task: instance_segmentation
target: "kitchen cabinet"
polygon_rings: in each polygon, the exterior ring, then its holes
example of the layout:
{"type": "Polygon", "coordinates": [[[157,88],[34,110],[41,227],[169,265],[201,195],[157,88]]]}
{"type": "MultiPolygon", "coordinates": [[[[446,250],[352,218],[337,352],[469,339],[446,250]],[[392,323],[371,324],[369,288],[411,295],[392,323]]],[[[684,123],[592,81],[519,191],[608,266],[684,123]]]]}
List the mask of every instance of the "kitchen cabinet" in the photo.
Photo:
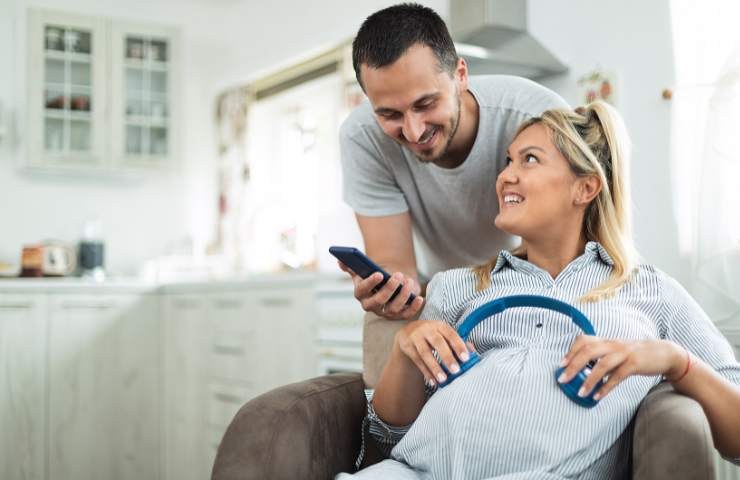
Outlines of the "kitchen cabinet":
{"type": "Polygon", "coordinates": [[[207,300],[198,294],[174,294],[163,296],[164,350],[164,438],[165,448],[163,461],[164,465],[164,478],[171,479],[208,478],[210,473],[208,458],[203,447],[204,441],[204,430],[203,419],[205,407],[205,395],[203,390],[205,382],[205,359],[207,345],[204,341],[207,318],[207,300]]]}
{"type": "Polygon", "coordinates": [[[102,167],[105,161],[106,140],[105,131],[106,97],[108,93],[106,85],[106,23],[99,19],[42,10],[29,10],[28,20],[28,128],[27,140],[29,165],[62,168],[73,166],[102,167]]]}
{"type": "Polygon", "coordinates": [[[209,477],[219,443],[231,420],[245,402],[275,387],[315,376],[317,360],[313,339],[315,326],[314,319],[313,288],[309,283],[300,287],[265,285],[255,282],[250,288],[221,293],[207,292],[174,293],[164,295],[166,398],[166,436],[165,479],[199,479],[209,477]]]}
{"type": "Polygon", "coordinates": [[[28,16],[28,44],[27,163],[29,167],[57,171],[129,171],[139,169],[149,170],[170,166],[177,153],[178,126],[177,103],[179,71],[178,33],[177,29],[74,15],[50,10],[30,9],[28,16]]]}
{"type": "Polygon", "coordinates": [[[0,428],[0,479],[40,479],[200,479],[209,477],[220,440],[234,415],[245,402],[270,389],[317,375],[314,277],[276,278],[174,285],[92,283],[74,279],[5,281],[0,287],[0,428]]]}
{"type": "Polygon", "coordinates": [[[113,161],[121,167],[166,167],[176,153],[176,139],[178,135],[178,111],[177,92],[178,52],[177,31],[172,29],[119,22],[111,24],[111,86],[113,93],[111,107],[111,142],[113,161]]]}
{"type": "Polygon", "coordinates": [[[46,447],[45,440],[45,391],[46,368],[45,356],[47,339],[45,297],[37,294],[17,294],[0,292],[0,426],[0,478],[7,480],[40,480],[45,478],[46,447]]]}
{"type": "Polygon", "coordinates": [[[161,377],[160,354],[161,334],[157,299],[151,295],[104,294],[62,294],[51,297],[49,324],[49,440],[49,479],[114,479],[158,478],[160,467],[160,385],[161,377]]]}

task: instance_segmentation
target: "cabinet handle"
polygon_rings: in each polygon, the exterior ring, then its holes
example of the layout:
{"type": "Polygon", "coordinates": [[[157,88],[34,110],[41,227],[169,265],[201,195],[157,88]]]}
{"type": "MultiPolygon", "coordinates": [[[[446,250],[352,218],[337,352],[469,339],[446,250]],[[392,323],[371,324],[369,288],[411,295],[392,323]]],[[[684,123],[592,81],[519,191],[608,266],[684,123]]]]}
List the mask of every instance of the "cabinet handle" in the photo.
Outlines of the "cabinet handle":
{"type": "Polygon", "coordinates": [[[244,401],[242,398],[236,395],[220,392],[218,392],[213,395],[216,399],[223,402],[237,404],[241,405],[244,401]]]}
{"type": "Polygon", "coordinates": [[[293,302],[291,298],[286,298],[265,298],[261,299],[261,305],[268,307],[281,307],[292,306],[293,302]]]}
{"type": "Polygon", "coordinates": [[[218,299],[214,301],[215,307],[222,309],[237,309],[241,308],[245,303],[241,300],[234,300],[218,299]]]}
{"type": "Polygon", "coordinates": [[[10,310],[29,309],[33,307],[33,303],[8,303],[6,304],[0,304],[0,310],[10,310]]]}
{"type": "Polygon", "coordinates": [[[227,355],[240,356],[244,354],[244,348],[239,346],[231,346],[217,345],[213,345],[212,350],[214,353],[227,355]]]}
{"type": "Polygon", "coordinates": [[[200,302],[192,300],[175,300],[173,303],[175,307],[180,308],[188,309],[193,308],[197,308],[200,306],[200,302]]]}
{"type": "Polygon", "coordinates": [[[62,304],[62,308],[66,310],[103,310],[112,308],[116,305],[110,303],[90,304],[84,304],[66,303],[62,304]]]}

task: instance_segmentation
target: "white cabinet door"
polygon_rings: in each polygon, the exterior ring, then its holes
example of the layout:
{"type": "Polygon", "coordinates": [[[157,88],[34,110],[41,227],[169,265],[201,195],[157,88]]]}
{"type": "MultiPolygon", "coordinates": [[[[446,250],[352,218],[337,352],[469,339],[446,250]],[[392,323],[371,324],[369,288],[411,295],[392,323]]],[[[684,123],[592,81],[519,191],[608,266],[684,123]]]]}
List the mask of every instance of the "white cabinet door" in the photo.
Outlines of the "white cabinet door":
{"type": "Polygon", "coordinates": [[[45,397],[45,356],[47,340],[45,300],[43,295],[0,293],[0,426],[0,478],[7,480],[45,479],[46,452],[44,439],[46,434],[45,397]]]}
{"type": "Polygon", "coordinates": [[[55,294],[50,299],[51,307],[49,344],[49,479],[159,479],[160,459],[160,387],[161,379],[160,358],[161,336],[157,297],[145,295],[75,295],[55,294]]]}
{"type": "Polygon", "coordinates": [[[31,9],[29,13],[28,34],[28,140],[28,165],[63,168],[103,167],[106,150],[105,119],[107,104],[107,54],[108,42],[105,22],[100,19],[43,10],[31,9]]]}
{"type": "Polygon", "coordinates": [[[164,397],[164,477],[168,480],[199,480],[210,477],[211,459],[204,447],[205,438],[206,364],[208,329],[207,302],[203,295],[191,294],[173,294],[163,296],[164,340],[165,349],[164,354],[165,388],[164,397]]]}
{"type": "Polygon", "coordinates": [[[113,21],[111,29],[111,75],[113,91],[111,117],[112,148],[114,161],[121,166],[152,168],[167,166],[176,155],[176,140],[178,136],[178,112],[177,90],[179,47],[176,30],[113,21]]]}
{"type": "Polygon", "coordinates": [[[261,347],[257,352],[258,356],[254,361],[255,365],[259,365],[260,380],[259,391],[264,392],[286,384],[310,378],[316,375],[317,367],[317,350],[315,344],[316,336],[314,290],[310,288],[279,288],[281,289],[260,290],[256,292],[254,320],[259,328],[259,340],[261,347]]]}

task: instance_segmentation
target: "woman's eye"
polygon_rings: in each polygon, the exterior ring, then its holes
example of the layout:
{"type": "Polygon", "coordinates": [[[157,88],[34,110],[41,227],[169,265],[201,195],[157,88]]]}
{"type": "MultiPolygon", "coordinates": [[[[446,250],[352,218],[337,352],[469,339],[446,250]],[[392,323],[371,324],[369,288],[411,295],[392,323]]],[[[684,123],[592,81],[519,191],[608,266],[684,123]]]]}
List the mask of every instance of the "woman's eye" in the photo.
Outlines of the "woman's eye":
{"type": "Polygon", "coordinates": [[[539,161],[537,157],[531,154],[529,155],[527,155],[525,159],[526,161],[526,163],[536,163],[539,161]]]}
{"type": "Polygon", "coordinates": [[[505,165],[507,166],[511,164],[512,163],[512,159],[511,158],[507,156],[505,160],[505,165]]]}

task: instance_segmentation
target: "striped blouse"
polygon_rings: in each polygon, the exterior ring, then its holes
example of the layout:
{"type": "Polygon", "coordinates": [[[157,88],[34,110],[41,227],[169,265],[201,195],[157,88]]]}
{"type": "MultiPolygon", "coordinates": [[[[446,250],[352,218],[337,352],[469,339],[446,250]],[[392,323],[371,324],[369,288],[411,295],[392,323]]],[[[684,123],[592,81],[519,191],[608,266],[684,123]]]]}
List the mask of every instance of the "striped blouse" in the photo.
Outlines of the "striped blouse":
{"type": "MultiPolygon", "coordinates": [[[[580,407],[566,397],[557,385],[553,374],[580,330],[569,318],[555,312],[534,308],[512,308],[488,319],[476,327],[469,336],[483,360],[447,387],[432,392],[414,424],[398,428],[383,423],[369,406],[368,417],[372,436],[390,451],[390,459],[367,471],[368,477],[387,478],[396,470],[400,478],[476,479],[489,478],[596,479],[629,478],[628,460],[631,437],[630,422],[648,391],[662,380],[660,376],[630,376],[591,409],[580,407]]],[[[636,276],[612,298],[589,304],[576,304],[579,297],[608,278],[614,263],[600,243],[589,241],[583,254],[574,260],[554,279],[544,270],[503,250],[491,274],[491,287],[477,293],[473,271],[466,267],[438,273],[430,282],[422,319],[443,320],[455,328],[477,307],[496,298],[516,294],[531,294],[548,296],[577,306],[591,321],[598,337],[628,340],[667,339],[687,348],[735,385],[740,385],[740,367],[730,345],[690,295],[673,279],[651,265],[639,265],[636,276]]],[[[729,459],[739,465],[740,459],[729,459]]]]}

